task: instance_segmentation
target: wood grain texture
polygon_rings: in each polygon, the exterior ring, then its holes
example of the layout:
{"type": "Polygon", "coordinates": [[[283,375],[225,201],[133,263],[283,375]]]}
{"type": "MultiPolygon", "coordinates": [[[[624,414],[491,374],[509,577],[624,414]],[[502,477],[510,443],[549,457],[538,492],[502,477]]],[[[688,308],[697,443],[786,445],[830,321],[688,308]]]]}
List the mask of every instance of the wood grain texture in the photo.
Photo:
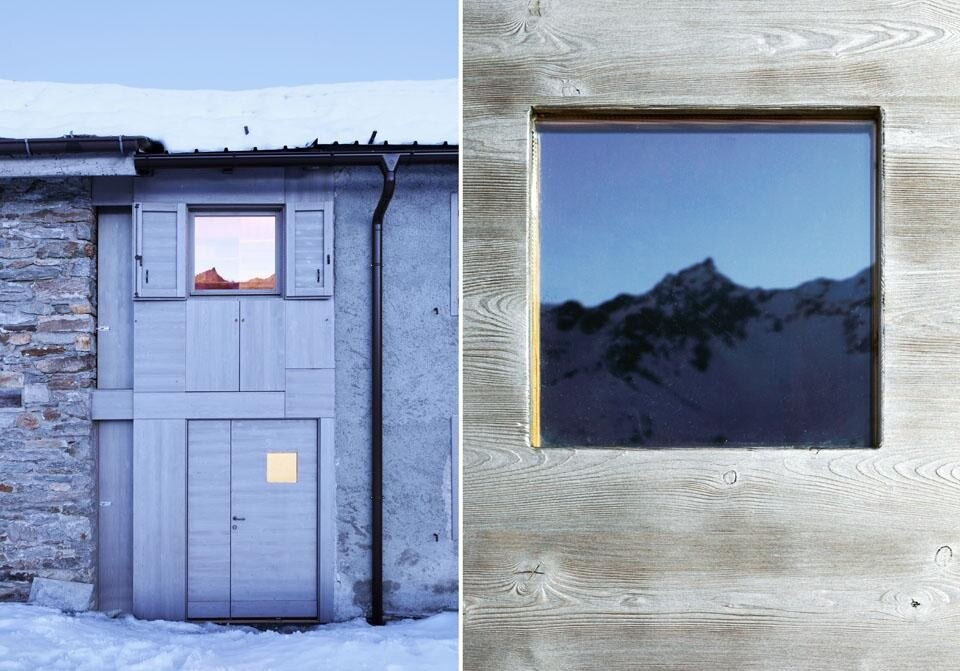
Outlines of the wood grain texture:
{"type": "Polygon", "coordinates": [[[194,298],[187,301],[186,308],[187,321],[185,350],[186,358],[186,391],[193,392],[238,391],[240,387],[240,314],[239,301],[235,298],[222,299],[214,298],[199,299],[194,298]]]}
{"type": "Polygon", "coordinates": [[[178,393],[133,393],[133,405],[134,417],[138,419],[220,419],[243,418],[276,418],[284,416],[284,392],[200,392],[178,393]]]}
{"type": "Polygon", "coordinates": [[[226,420],[221,421],[188,421],[187,482],[187,617],[230,617],[230,563],[231,559],[230,476],[231,422],[226,420]]]}
{"type": "Polygon", "coordinates": [[[336,545],[337,541],[336,518],[336,485],[335,422],[333,418],[323,418],[319,420],[318,495],[319,534],[318,543],[318,596],[319,600],[318,615],[321,621],[326,622],[332,621],[334,617],[334,600],[336,584],[336,545]]]}
{"type": "Polygon", "coordinates": [[[138,392],[183,392],[186,387],[186,301],[136,301],[134,305],[134,329],[133,378],[134,390],[138,392]]]}
{"type": "Polygon", "coordinates": [[[285,344],[286,368],[333,368],[335,363],[334,358],[334,304],[332,300],[285,301],[285,317],[286,321],[285,344]]]}
{"type": "Polygon", "coordinates": [[[285,387],[285,418],[318,418],[322,417],[333,418],[335,410],[335,369],[287,369],[285,387]]]}
{"type": "Polygon", "coordinates": [[[284,300],[275,297],[263,298],[244,297],[240,299],[240,391],[282,391],[284,383],[285,349],[285,337],[284,300]]]}
{"type": "Polygon", "coordinates": [[[100,210],[98,217],[97,262],[97,385],[99,389],[130,389],[133,385],[133,305],[131,298],[134,292],[130,256],[133,245],[133,226],[130,205],[126,207],[100,210]]]}
{"type": "Polygon", "coordinates": [[[960,655],[960,522],[960,330],[958,326],[960,235],[960,78],[960,4],[953,2],[727,2],[632,3],[623,1],[464,0],[463,279],[464,669],[922,669],[954,667],[960,655]],[[878,450],[610,450],[530,448],[529,373],[530,109],[823,107],[874,106],[882,107],[882,444],[878,450]]]}
{"type": "Polygon", "coordinates": [[[91,392],[91,419],[98,420],[120,420],[133,418],[133,393],[131,389],[110,389],[102,390],[98,389],[91,392]]]}
{"type": "Polygon", "coordinates": [[[142,619],[180,620],[184,618],[186,609],[186,423],[182,420],[134,420],[133,425],[133,544],[133,614],[142,619]]]}
{"type": "Polygon", "coordinates": [[[183,298],[186,294],[186,260],[187,211],[185,203],[172,201],[164,203],[154,203],[136,202],[133,207],[135,228],[134,243],[135,296],[142,298],[183,298]]]}
{"type": "Polygon", "coordinates": [[[132,539],[133,531],[133,483],[132,479],[133,425],[128,421],[99,421],[97,425],[98,493],[99,501],[97,534],[98,566],[98,609],[102,611],[117,609],[128,612],[132,609],[133,577],[132,539]]]}
{"type": "Polygon", "coordinates": [[[231,423],[231,478],[230,507],[233,520],[230,567],[231,613],[232,617],[318,617],[318,559],[317,422],[309,420],[239,420],[231,423]],[[267,452],[297,452],[297,480],[291,483],[270,483],[266,477],[267,452]]]}
{"type": "Polygon", "coordinates": [[[134,199],[165,202],[189,202],[193,205],[251,205],[255,204],[282,205],[284,200],[284,168],[237,168],[230,173],[207,169],[195,169],[160,170],[149,175],[136,177],[133,181],[134,199]]]}

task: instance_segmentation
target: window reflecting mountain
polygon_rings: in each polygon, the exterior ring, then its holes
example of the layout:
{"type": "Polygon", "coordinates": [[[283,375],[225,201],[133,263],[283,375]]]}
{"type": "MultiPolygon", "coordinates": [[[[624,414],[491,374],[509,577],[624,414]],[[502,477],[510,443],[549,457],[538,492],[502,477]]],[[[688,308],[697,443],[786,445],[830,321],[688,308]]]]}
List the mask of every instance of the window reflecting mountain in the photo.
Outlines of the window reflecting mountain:
{"type": "Polygon", "coordinates": [[[237,281],[229,280],[222,277],[214,266],[195,275],[194,285],[196,290],[236,290],[240,289],[251,290],[272,290],[276,288],[276,279],[275,274],[263,278],[258,277],[237,281]]]}
{"type": "Polygon", "coordinates": [[[541,421],[544,444],[565,445],[869,445],[871,437],[871,338],[872,266],[845,280],[816,279],[789,289],[745,288],[721,274],[710,258],[662,279],[653,289],[640,295],[622,294],[591,308],[574,301],[541,306],[541,421]]]}

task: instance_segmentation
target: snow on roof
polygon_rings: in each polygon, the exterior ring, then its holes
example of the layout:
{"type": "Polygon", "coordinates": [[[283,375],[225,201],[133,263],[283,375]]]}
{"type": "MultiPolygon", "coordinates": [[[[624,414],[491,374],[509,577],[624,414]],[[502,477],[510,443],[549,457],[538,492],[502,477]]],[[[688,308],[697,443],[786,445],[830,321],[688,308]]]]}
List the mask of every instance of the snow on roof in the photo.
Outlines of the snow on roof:
{"type": "Polygon", "coordinates": [[[280,87],[243,91],[142,89],[110,84],[72,84],[0,80],[0,137],[17,138],[59,137],[67,134],[108,136],[143,135],[163,143],[170,152],[236,150],[309,146],[316,138],[321,143],[367,142],[375,129],[377,142],[435,144],[458,141],[459,104],[457,79],[426,81],[386,81],[280,87]]]}

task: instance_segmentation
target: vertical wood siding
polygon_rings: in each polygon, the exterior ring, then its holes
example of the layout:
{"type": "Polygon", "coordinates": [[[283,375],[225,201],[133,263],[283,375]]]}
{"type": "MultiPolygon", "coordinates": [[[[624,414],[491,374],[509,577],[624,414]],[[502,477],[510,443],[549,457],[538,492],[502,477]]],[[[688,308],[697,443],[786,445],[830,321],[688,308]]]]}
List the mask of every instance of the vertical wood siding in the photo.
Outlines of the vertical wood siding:
{"type": "Polygon", "coordinates": [[[238,391],[240,386],[240,344],[239,303],[236,298],[226,299],[193,299],[187,301],[186,362],[186,391],[238,391]]]}
{"type": "Polygon", "coordinates": [[[284,384],[285,348],[285,338],[284,301],[277,298],[244,298],[240,302],[240,391],[282,391],[284,384]]]}
{"type": "Polygon", "coordinates": [[[134,302],[134,358],[133,365],[134,377],[133,384],[135,392],[170,391],[186,391],[186,301],[134,302]]]}
{"type": "Polygon", "coordinates": [[[286,325],[285,338],[286,368],[334,368],[334,306],[332,301],[311,300],[313,301],[289,301],[285,302],[286,325]]]}
{"type": "Polygon", "coordinates": [[[186,598],[186,421],[177,419],[135,420],[133,432],[133,612],[138,618],[177,620],[184,619],[186,598]]]}
{"type": "Polygon", "coordinates": [[[188,426],[188,464],[187,483],[188,501],[187,542],[187,617],[230,617],[230,583],[230,421],[189,421],[188,426]]]}
{"type": "Polygon", "coordinates": [[[98,296],[97,315],[97,385],[99,389],[129,389],[133,387],[133,304],[131,300],[133,293],[133,275],[130,259],[133,229],[130,207],[100,211],[99,217],[97,265],[98,277],[107,279],[97,283],[98,296]]]}
{"type": "Polygon", "coordinates": [[[132,519],[133,491],[132,471],[133,451],[132,421],[103,421],[98,423],[98,493],[99,503],[98,528],[98,606],[101,611],[120,610],[128,612],[132,609],[132,549],[133,523],[132,519]]]}

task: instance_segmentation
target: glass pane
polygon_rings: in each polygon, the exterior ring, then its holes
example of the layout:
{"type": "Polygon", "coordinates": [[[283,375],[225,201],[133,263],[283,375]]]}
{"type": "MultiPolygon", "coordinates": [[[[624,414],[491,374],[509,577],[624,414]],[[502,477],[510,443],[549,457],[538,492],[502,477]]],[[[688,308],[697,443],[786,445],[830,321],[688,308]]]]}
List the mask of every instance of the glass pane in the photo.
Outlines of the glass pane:
{"type": "Polygon", "coordinates": [[[540,200],[539,422],[542,445],[733,446],[871,446],[874,440],[874,332],[875,128],[873,122],[649,122],[599,124],[556,122],[539,124],[540,200]]]}
{"type": "Polygon", "coordinates": [[[194,219],[194,246],[195,290],[276,290],[276,216],[266,215],[223,216],[197,215],[194,219]]]}

